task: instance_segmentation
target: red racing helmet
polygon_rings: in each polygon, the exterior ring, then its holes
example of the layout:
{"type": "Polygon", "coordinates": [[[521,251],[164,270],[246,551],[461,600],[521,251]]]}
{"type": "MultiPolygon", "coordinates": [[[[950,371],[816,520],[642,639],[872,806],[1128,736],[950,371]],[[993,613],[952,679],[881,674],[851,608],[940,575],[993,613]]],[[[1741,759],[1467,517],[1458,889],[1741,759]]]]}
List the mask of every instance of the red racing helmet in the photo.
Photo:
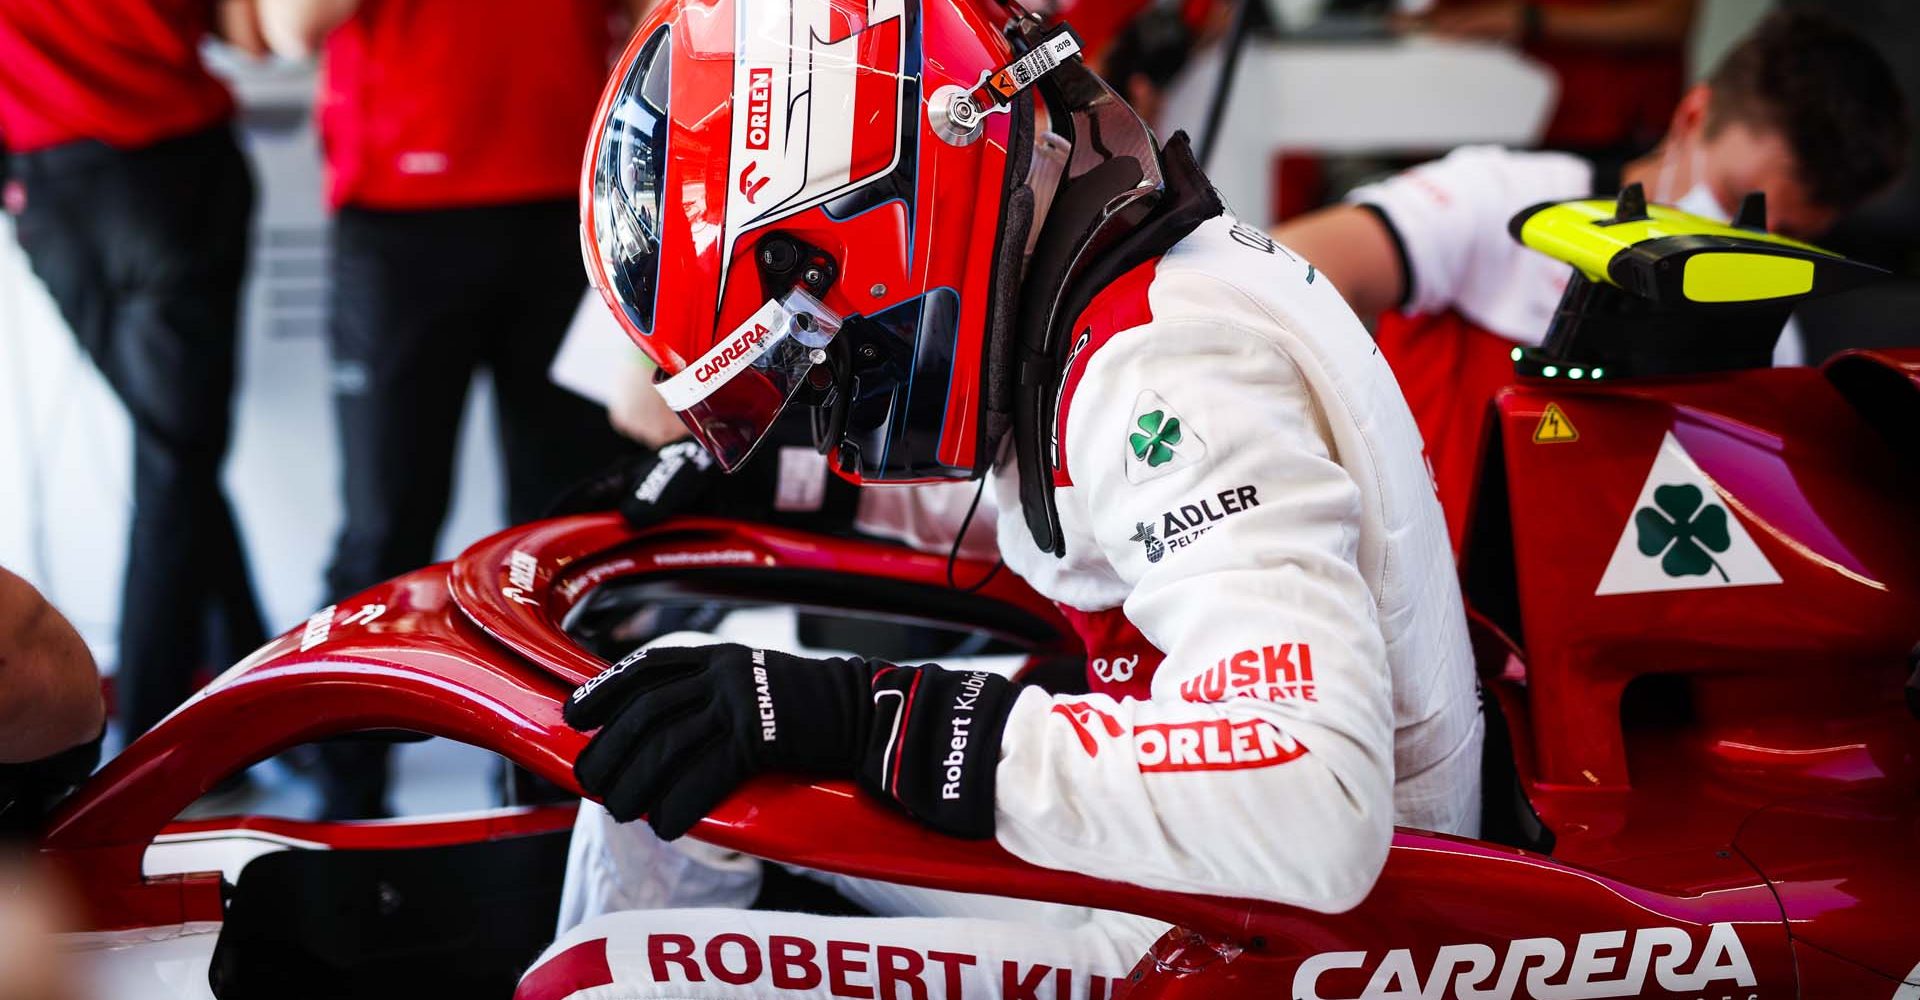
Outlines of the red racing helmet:
{"type": "Polygon", "coordinates": [[[1008,155],[1012,142],[1031,144],[1032,105],[995,104],[990,94],[952,102],[957,93],[985,95],[988,74],[1014,63],[1005,9],[989,0],[667,0],[647,19],[617,66],[600,106],[583,176],[583,234],[588,271],[628,334],[659,365],[657,384],[664,398],[726,469],[740,466],[795,401],[815,407],[816,442],[836,449],[835,468],[856,482],[968,478],[985,469],[981,403],[986,341],[996,282],[1018,282],[1018,246],[1010,272],[1002,232],[1007,197],[1025,184],[1030,155],[1008,155]],[[930,94],[940,94],[964,121],[924,112],[930,94]]]}

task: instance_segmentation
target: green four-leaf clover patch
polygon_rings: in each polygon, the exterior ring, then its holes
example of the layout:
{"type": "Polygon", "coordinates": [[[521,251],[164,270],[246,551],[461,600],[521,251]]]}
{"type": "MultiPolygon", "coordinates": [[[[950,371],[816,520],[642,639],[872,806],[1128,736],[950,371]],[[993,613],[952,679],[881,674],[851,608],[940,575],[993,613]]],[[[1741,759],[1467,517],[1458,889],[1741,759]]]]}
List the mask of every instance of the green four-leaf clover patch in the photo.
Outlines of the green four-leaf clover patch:
{"type": "Polygon", "coordinates": [[[1128,483],[1138,484],[1176,473],[1204,462],[1207,454],[1207,445],[1200,428],[1182,416],[1168,400],[1152,389],[1144,389],[1138,393],[1124,425],[1125,450],[1122,457],[1128,483]]]}
{"type": "Polygon", "coordinates": [[[1176,447],[1180,444],[1183,434],[1178,416],[1168,416],[1164,409],[1156,409],[1140,415],[1135,423],[1139,430],[1128,437],[1135,459],[1144,461],[1151,467],[1159,467],[1173,460],[1176,447]]]}

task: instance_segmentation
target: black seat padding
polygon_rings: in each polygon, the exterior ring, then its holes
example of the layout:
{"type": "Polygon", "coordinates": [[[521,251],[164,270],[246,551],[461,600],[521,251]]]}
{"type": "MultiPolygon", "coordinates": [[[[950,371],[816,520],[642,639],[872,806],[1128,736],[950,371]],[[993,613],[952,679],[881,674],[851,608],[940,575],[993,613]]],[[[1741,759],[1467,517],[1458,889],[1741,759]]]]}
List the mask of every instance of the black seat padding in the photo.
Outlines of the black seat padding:
{"type": "Polygon", "coordinates": [[[291,850],[262,856],[246,865],[232,890],[208,978],[219,998],[418,998],[423,996],[509,999],[520,975],[553,937],[570,831],[560,831],[453,846],[384,850],[291,850]]]}

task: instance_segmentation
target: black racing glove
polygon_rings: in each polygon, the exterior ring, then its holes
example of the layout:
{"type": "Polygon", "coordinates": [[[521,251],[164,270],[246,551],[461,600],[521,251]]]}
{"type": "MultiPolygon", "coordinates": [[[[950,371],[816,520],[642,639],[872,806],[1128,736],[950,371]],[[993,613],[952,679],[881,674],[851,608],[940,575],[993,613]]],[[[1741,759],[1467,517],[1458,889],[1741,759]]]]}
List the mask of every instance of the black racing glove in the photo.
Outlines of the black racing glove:
{"type": "Polygon", "coordinates": [[[826,471],[825,460],[809,446],[804,449],[771,441],[742,468],[728,476],[697,442],[690,438],[666,444],[656,451],[628,457],[576,487],[549,510],[548,517],[616,508],[633,527],[646,528],[678,515],[698,515],[734,518],[827,532],[846,530],[852,523],[857,504],[858,488],[826,471]]]}
{"type": "Polygon", "coordinates": [[[652,452],[640,451],[624,456],[573,488],[548,508],[547,517],[618,509],[636,528],[649,526],[679,513],[694,513],[723,473],[702,447],[690,438],[667,444],[652,452]]]}
{"type": "Polygon", "coordinates": [[[724,473],[701,445],[689,438],[661,446],[648,460],[636,465],[617,503],[617,509],[629,523],[636,527],[650,526],[677,514],[692,512],[724,473]]]}
{"type": "Polygon", "coordinates": [[[856,658],[811,659],[730,644],[637,651],[577,688],[564,708],[565,721],[578,730],[600,729],[574,763],[578,783],[623,823],[643,815],[663,840],[680,837],[749,778],[766,771],[852,778],[937,831],[960,837],[985,838],[994,832],[994,784],[1001,735],[1016,692],[1006,679],[990,673],[901,666],[856,658]]]}

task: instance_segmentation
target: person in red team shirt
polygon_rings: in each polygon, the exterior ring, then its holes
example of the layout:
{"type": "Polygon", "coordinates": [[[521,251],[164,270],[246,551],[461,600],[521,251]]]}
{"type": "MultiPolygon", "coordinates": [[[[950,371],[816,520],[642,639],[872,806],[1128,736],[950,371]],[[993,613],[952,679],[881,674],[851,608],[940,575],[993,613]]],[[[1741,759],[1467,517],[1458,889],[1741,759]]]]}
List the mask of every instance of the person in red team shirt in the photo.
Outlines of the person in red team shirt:
{"type": "MultiPolygon", "coordinates": [[[[1348,203],[1313,213],[1277,228],[1275,238],[1317,264],[1360,316],[1380,316],[1375,337],[1421,427],[1456,549],[1461,543],[1492,394],[1513,380],[1512,349],[1541,342],[1571,272],[1565,265],[1516,244],[1507,231],[1512,215],[1540,202],[1614,194],[1626,183],[1642,183],[1650,199],[1725,221],[1748,191],[1765,192],[1771,229],[1795,238],[1816,238],[1846,211],[1886,187],[1902,170],[1908,125],[1890,68],[1862,38],[1815,14],[1779,12],[1769,17],[1681,101],[1662,144],[1613,175],[1572,154],[1471,147],[1350,193],[1348,203]]],[[[1798,363],[1798,338],[1783,336],[1777,362],[1798,363]]]]}
{"type": "Polygon", "coordinates": [[[200,61],[200,42],[218,26],[230,37],[251,36],[251,0],[0,0],[0,148],[10,151],[3,199],[26,255],[82,346],[127,409],[133,438],[132,513],[118,632],[119,713],[129,739],[154,725],[188,695],[197,666],[229,663],[262,644],[265,632],[234,518],[219,479],[231,431],[240,291],[247,258],[254,189],[250,168],[234,137],[232,96],[200,61]]]}
{"type": "Polygon", "coordinates": [[[1685,88],[1685,48],[1700,6],[1694,0],[1439,0],[1428,13],[1406,22],[1408,27],[1446,37],[1512,43],[1548,66],[1559,81],[1559,97],[1541,142],[1547,148],[1578,152],[1616,164],[1657,141],[1685,88]]]}
{"type": "MultiPolygon", "coordinates": [[[[319,53],[324,68],[318,108],[326,158],[329,201],[335,211],[330,339],[334,395],[342,444],[346,521],[326,577],[332,600],[430,562],[448,504],[459,422],[475,368],[491,372],[506,464],[507,513],[515,523],[539,517],[559,492],[611,461],[621,446],[601,409],[551,383],[547,370],[587,284],[580,262],[575,201],[583,146],[616,40],[613,31],[623,0],[262,0],[262,25],[275,50],[288,55],[319,53]]],[[[334,819],[385,814],[385,746],[343,743],[326,748],[323,814],[334,819]]]]}

